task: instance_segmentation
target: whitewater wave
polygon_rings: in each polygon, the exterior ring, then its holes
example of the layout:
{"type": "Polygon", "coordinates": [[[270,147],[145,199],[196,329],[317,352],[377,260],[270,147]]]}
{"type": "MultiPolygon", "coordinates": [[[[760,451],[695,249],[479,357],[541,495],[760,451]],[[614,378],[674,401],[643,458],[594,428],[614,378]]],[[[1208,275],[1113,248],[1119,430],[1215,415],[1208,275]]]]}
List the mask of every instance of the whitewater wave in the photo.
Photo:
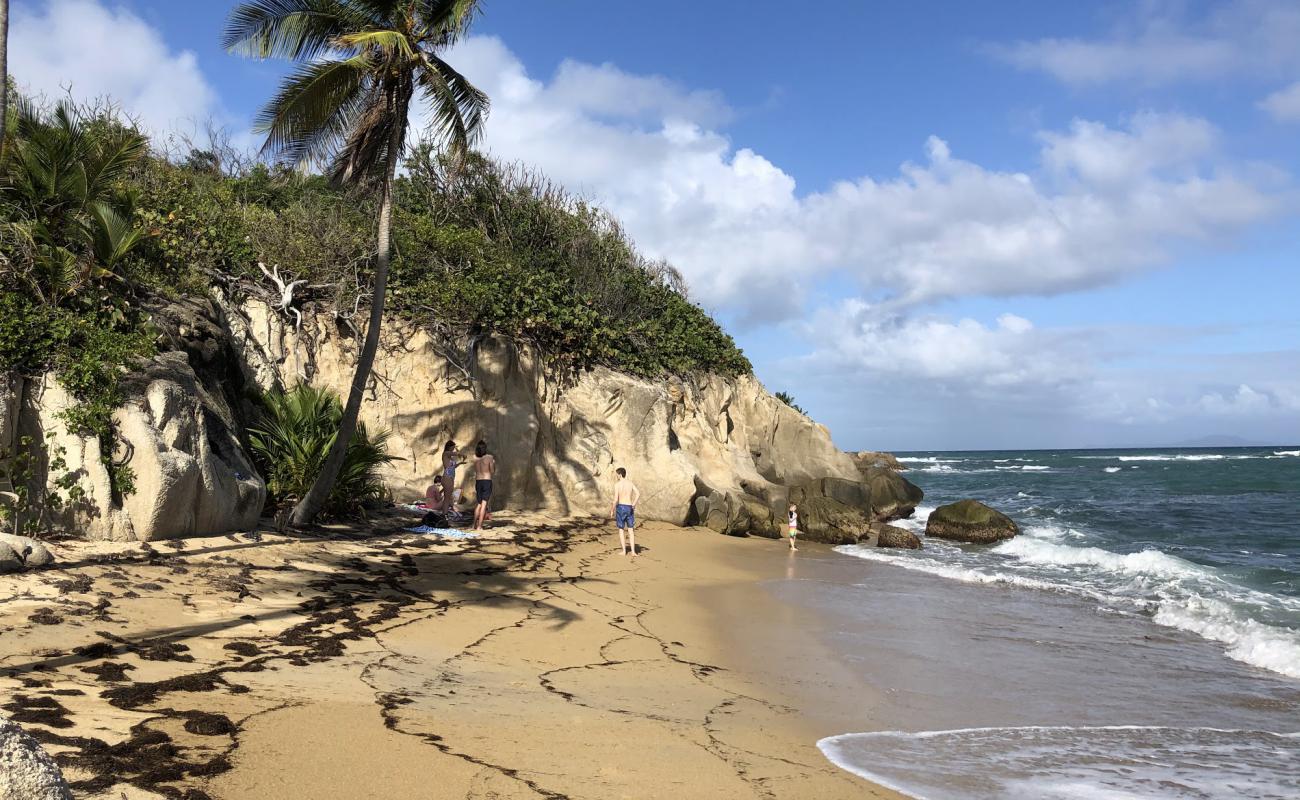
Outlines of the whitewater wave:
{"type": "Polygon", "coordinates": [[[1105,467],[1103,471],[1107,473],[1115,473],[1120,472],[1123,468],[1117,466],[1113,466],[1109,467],[1105,467]]]}
{"type": "Polygon", "coordinates": [[[1043,471],[1050,470],[1051,466],[1041,465],[1015,465],[1011,466],[999,466],[994,468],[997,470],[1009,470],[1032,471],[1043,471]]]}
{"type": "Polygon", "coordinates": [[[906,463],[950,464],[962,463],[963,459],[945,459],[933,456],[928,457],[897,457],[898,462],[906,463]]]}
{"type": "Polygon", "coordinates": [[[1274,451],[1274,455],[1281,457],[1300,457],[1300,450],[1287,450],[1283,451],[1274,451]]]}
{"type": "Polygon", "coordinates": [[[817,744],[827,759],[846,771],[920,800],[978,797],[1113,800],[1120,798],[1169,798],[1244,797],[1275,800],[1300,796],[1300,775],[1288,767],[1300,758],[1300,733],[1144,726],[1108,726],[1104,727],[1012,727],[913,732],[896,731],[844,734],[821,739],[817,744]]]}
{"type": "MultiPolygon", "coordinates": [[[[929,538],[923,551],[895,551],[849,545],[836,550],[863,559],[882,562],[960,582],[1061,592],[1086,598],[1114,611],[1141,612],[1158,624],[1185,631],[1225,646],[1226,655],[1236,660],[1300,680],[1300,631],[1288,623],[1276,625],[1260,620],[1300,620],[1300,599],[1258,591],[1233,583],[1212,568],[1188,561],[1153,548],[1131,553],[1118,553],[1100,548],[1068,544],[1069,540],[1087,539],[1085,531],[1046,522],[1026,527],[1021,535],[988,548],[970,548],[929,538]]],[[[920,534],[933,507],[919,507],[912,518],[894,523],[920,534]]]]}

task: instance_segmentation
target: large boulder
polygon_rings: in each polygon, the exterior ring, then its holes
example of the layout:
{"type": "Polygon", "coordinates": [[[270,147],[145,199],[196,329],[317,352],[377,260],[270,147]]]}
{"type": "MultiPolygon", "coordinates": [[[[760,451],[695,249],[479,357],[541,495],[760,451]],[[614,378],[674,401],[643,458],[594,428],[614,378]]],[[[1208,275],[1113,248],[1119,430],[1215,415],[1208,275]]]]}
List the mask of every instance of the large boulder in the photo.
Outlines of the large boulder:
{"type": "Polygon", "coordinates": [[[921,538],[914,533],[899,527],[882,523],[874,523],[871,527],[870,531],[877,547],[886,548],[911,549],[922,549],[921,538]]]}
{"type": "Polygon", "coordinates": [[[1020,533],[1015,522],[1005,515],[973,499],[967,499],[936,508],[929,516],[926,528],[927,536],[969,543],[986,544],[1012,538],[1020,533]]]}
{"type": "Polygon", "coordinates": [[[54,558],[46,545],[29,537],[0,533],[0,544],[6,545],[21,558],[24,566],[29,568],[46,566],[54,562],[54,558]]]}
{"type": "Polygon", "coordinates": [[[863,482],[869,489],[873,520],[884,522],[909,517],[924,497],[923,491],[893,470],[881,467],[869,467],[863,471],[863,482]]]}
{"type": "Polygon", "coordinates": [[[24,567],[24,563],[22,557],[11,547],[7,544],[0,542],[0,574],[7,574],[21,571],[24,567]]]}
{"type": "MultiPolygon", "coordinates": [[[[824,493],[827,488],[827,481],[816,481],[812,483],[790,488],[788,500],[798,506],[800,538],[808,541],[834,545],[853,544],[868,532],[871,521],[869,511],[861,507],[852,506],[833,496],[828,496],[824,493]]],[[[832,483],[830,488],[841,491],[840,497],[844,498],[845,487],[832,483]]]]}
{"type": "Polygon", "coordinates": [[[694,514],[699,523],[719,533],[738,536],[756,535],[768,538],[778,538],[780,534],[779,521],[771,508],[760,498],[743,492],[733,491],[712,491],[697,496],[694,501],[694,514]]]}
{"type": "Polygon", "coordinates": [[[7,719],[0,718],[0,800],[72,800],[72,794],[55,762],[32,737],[26,734],[18,725],[7,719]]]}

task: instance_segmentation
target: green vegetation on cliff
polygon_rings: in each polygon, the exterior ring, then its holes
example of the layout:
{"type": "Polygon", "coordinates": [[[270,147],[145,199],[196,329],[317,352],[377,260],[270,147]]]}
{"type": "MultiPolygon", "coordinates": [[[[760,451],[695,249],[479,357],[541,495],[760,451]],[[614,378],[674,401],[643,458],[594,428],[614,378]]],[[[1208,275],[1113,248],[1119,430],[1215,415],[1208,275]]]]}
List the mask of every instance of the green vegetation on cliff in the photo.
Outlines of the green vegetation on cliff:
{"type": "MultiPolygon", "coordinates": [[[[346,325],[367,305],[367,266],[373,254],[374,198],[362,192],[332,188],[325,179],[205,150],[169,157],[124,144],[139,135],[110,114],[64,107],[62,112],[28,110],[28,123],[10,134],[0,190],[0,370],[36,374],[55,366],[62,373],[82,373],[73,392],[104,385],[102,397],[81,393],[98,407],[95,428],[116,399],[110,374],[135,355],[150,352],[147,308],[156,297],[204,293],[215,284],[234,294],[257,293],[279,300],[279,291],[258,267],[259,260],[288,281],[301,280],[292,302],[298,309],[336,312],[346,325]],[[96,179],[96,164],[112,155],[112,168],[96,179]]],[[[472,155],[455,167],[426,145],[413,151],[397,186],[394,227],[395,253],[389,292],[391,313],[451,338],[497,333],[537,345],[562,368],[602,365],[644,376],[710,371],[731,376],[750,372],[749,362],[724,330],[687,297],[680,276],[669,264],[644,258],[612,217],[525,169],[472,155]]]]}

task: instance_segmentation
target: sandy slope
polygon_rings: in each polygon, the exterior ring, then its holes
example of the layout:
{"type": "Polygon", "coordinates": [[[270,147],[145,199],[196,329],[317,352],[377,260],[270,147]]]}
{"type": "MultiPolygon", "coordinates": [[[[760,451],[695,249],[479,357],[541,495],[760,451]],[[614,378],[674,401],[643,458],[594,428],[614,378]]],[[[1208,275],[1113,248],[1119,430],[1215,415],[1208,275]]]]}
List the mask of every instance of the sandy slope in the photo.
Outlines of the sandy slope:
{"type": "Polygon", "coordinates": [[[830,766],[812,744],[820,736],[841,731],[844,694],[862,695],[807,632],[815,624],[772,602],[754,581],[778,575],[788,557],[777,544],[654,525],[641,534],[648,551],[634,564],[618,555],[613,537],[581,522],[519,516],[474,542],[444,542],[400,531],[397,520],[310,536],[242,535],[157,545],[64,545],[61,569],[0,579],[0,707],[57,752],[80,797],[241,800],[255,798],[608,798],[893,797],[830,766]]]}

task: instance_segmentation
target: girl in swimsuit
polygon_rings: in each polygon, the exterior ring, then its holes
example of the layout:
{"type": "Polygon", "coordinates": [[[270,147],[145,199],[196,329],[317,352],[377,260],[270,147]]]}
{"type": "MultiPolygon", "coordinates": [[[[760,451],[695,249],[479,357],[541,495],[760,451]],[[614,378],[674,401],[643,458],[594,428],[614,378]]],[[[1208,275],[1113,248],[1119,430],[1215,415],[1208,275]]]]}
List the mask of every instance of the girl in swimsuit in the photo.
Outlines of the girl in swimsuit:
{"type": "Polygon", "coordinates": [[[443,472],[442,476],[443,500],[443,513],[451,512],[454,502],[455,473],[459,462],[460,455],[456,450],[455,441],[448,441],[444,447],[443,456],[443,472]]]}
{"type": "Polygon", "coordinates": [[[798,532],[798,520],[797,505],[791,504],[789,508],[789,521],[788,526],[791,551],[797,551],[796,540],[798,532]]]}

